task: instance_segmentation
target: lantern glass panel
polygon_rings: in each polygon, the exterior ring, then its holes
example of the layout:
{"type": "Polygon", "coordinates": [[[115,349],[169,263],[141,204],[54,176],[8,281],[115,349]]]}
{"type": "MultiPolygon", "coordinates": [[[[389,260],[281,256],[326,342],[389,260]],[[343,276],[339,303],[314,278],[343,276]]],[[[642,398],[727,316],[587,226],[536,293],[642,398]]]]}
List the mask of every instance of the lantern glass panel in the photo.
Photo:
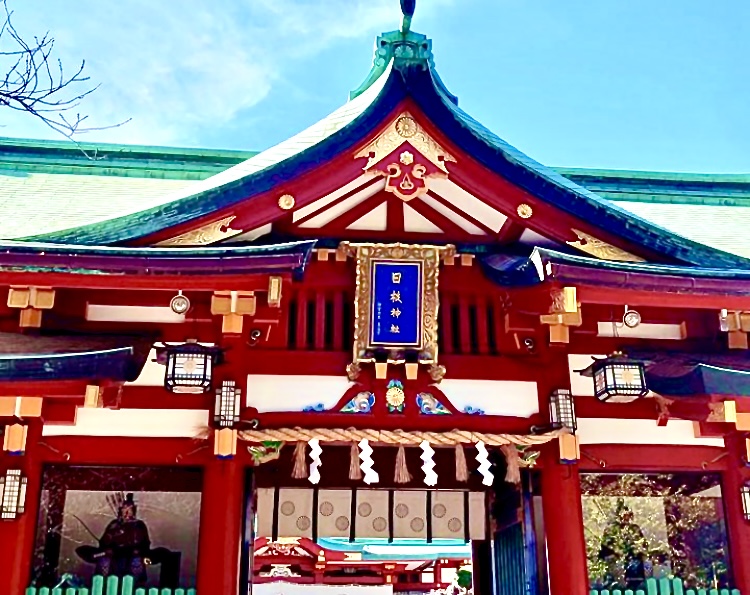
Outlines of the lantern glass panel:
{"type": "Polygon", "coordinates": [[[180,346],[172,346],[167,348],[167,361],[165,379],[165,387],[172,392],[179,393],[204,393],[211,389],[213,367],[215,354],[212,349],[201,345],[188,343],[180,346]]]}
{"type": "Polygon", "coordinates": [[[550,397],[550,420],[552,424],[558,425],[569,430],[574,434],[577,428],[577,421],[575,413],[573,398],[569,390],[555,390],[550,397]]]}
{"type": "Polygon", "coordinates": [[[221,427],[230,427],[239,421],[240,400],[239,396],[239,392],[234,381],[229,380],[223,382],[217,394],[215,410],[215,423],[221,427]]]}
{"type": "Polygon", "coordinates": [[[24,511],[24,505],[26,489],[26,477],[23,477],[20,470],[7,470],[5,477],[0,478],[0,519],[14,519],[24,511]]]}
{"type": "Polygon", "coordinates": [[[742,503],[743,515],[746,520],[750,521],[750,485],[746,484],[741,487],[741,495],[742,503]]]}
{"type": "Polygon", "coordinates": [[[642,362],[624,361],[606,359],[596,364],[594,370],[594,378],[595,396],[602,401],[626,403],[631,402],[648,394],[648,389],[646,385],[644,368],[642,362]]]}

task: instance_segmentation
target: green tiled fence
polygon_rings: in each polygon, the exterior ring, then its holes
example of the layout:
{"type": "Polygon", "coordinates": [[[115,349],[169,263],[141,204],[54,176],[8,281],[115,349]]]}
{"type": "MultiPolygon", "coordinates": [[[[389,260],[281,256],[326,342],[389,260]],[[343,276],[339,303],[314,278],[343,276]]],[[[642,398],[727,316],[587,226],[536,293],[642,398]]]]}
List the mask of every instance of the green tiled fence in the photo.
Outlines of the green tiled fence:
{"type": "Polygon", "coordinates": [[[85,587],[77,588],[52,588],[44,587],[40,588],[32,587],[27,588],[26,595],[196,595],[195,589],[179,589],[135,588],[133,582],[133,577],[127,576],[121,580],[116,577],[112,576],[105,579],[100,576],[94,576],[90,589],[85,587]]]}
{"type": "Polygon", "coordinates": [[[715,590],[717,589],[690,589],[686,588],[680,579],[647,579],[645,590],[621,590],[617,589],[613,590],[592,590],[589,595],[740,595],[740,591],[735,589],[731,590],[727,589],[715,590]]]}

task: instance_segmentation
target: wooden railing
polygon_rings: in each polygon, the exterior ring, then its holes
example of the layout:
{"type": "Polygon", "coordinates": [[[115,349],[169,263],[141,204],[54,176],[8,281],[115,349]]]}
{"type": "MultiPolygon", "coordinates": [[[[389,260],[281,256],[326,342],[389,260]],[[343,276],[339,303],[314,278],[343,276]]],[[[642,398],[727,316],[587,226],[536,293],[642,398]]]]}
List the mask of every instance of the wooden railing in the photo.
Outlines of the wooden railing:
{"type": "Polygon", "coordinates": [[[126,576],[121,579],[113,576],[106,578],[96,575],[92,580],[91,588],[83,587],[75,588],[69,587],[53,588],[43,587],[39,588],[33,587],[26,588],[26,595],[196,595],[195,589],[183,589],[135,588],[132,576],[126,576]]]}
{"type": "Polygon", "coordinates": [[[693,589],[685,587],[682,580],[678,579],[647,579],[644,589],[634,590],[591,590],[590,595],[740,595],[740,591],[735,589],[731,590],[727,589],[693,589]]]}

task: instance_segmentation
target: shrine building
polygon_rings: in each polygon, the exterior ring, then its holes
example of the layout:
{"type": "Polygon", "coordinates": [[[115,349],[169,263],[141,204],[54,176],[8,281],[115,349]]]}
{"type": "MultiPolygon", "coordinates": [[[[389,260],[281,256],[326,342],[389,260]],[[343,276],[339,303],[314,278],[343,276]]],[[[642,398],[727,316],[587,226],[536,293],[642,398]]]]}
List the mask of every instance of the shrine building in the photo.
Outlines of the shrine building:
{"type": "Polygon", "coordinates": [[[402,27],[377,37],[373,68],[341,108],[289,139],[261,153],[0,139],[0,475],[0,595],[121,592],[211,595],[321,593],[448,593],[482,595],[585,595],[621,589],[715,589],[750,595],[750,239],[750,176],[548,168],[519,151],[465,113],[438,74],[431,40],[411,30],[413,3],[405,2],[402,27]]]}

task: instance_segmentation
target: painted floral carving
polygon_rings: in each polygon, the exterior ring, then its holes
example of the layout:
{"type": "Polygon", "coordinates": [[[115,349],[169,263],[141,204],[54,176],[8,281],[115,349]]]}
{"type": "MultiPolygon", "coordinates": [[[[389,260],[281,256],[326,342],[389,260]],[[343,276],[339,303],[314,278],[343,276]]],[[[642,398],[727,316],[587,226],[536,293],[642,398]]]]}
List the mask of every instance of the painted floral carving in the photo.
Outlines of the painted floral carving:
{"type": "Polygon", "coordinates": [[[375,402],[375,396],[372,392],[363,391],[354,396],[341,410],[342,413],[370,413],[375,402]]]}
{"type": "Polygon", "coordinates": [[[420,392],[416,398],[417,404],[422,414],[449,414],[451,413],[433,394],[425,392],[420,392]]]}
{"type": "Polygon", "coordinates": [[[396,412],[399,413],[403,412],[405,404],[405,395],[402,382],[395,380],[391,380],[388,385],[386,393],[386,402],[390,413],[396,412]]]}

